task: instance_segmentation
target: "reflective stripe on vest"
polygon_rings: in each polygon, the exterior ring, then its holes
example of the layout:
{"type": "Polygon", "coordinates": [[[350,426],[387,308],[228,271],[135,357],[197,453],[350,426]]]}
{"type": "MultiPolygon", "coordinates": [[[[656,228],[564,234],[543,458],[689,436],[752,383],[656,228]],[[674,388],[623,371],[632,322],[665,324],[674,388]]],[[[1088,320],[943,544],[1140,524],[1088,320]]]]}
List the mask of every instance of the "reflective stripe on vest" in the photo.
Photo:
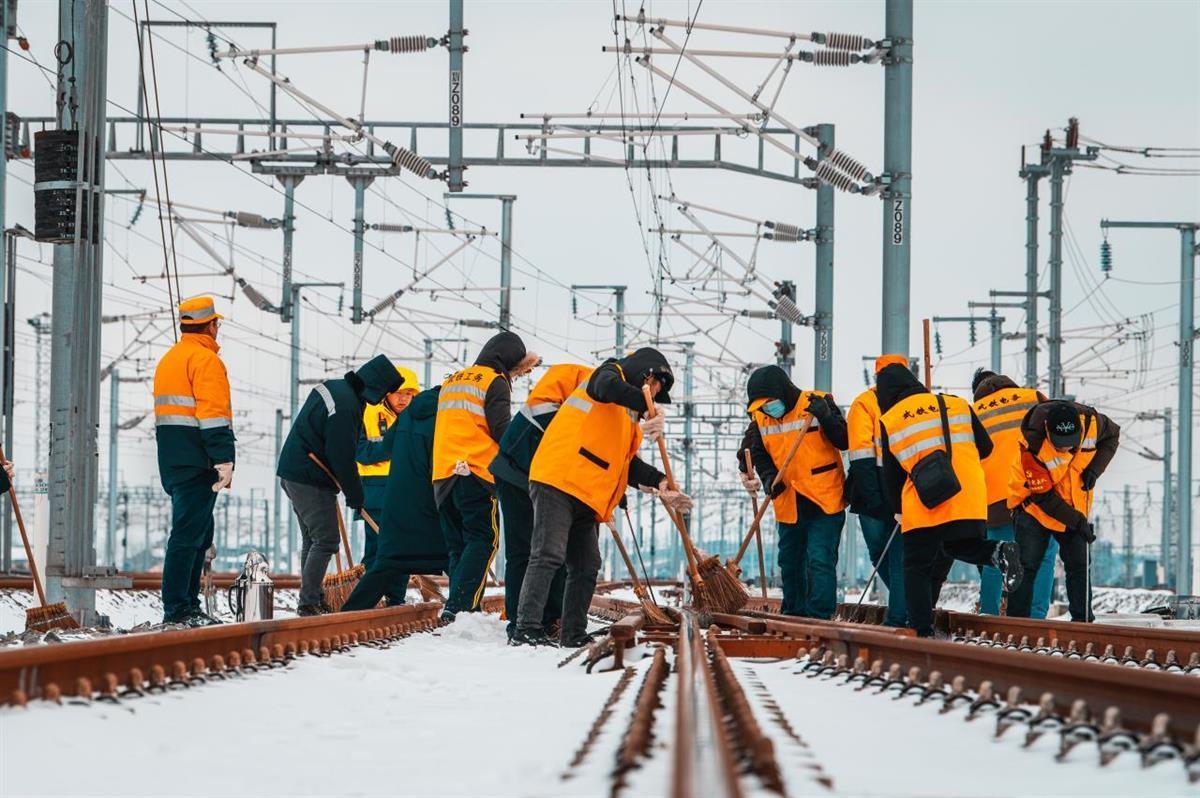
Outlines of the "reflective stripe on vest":
{"type": "MultiPolygon", "coordinates": [[[[1084,430],[1079,450],[1072,452],[1061,452],[1054,448],[1047,436],[1036,456],[1049,472],[1054,491],[1072,507],[1086,515],[1090,514],[1093,498],[1093,491],[1083,491],[1082,474],[1095,457],[1096,423],[1095,416],[1090,414],[1080,414],[1080,423],[1084,430]]],[[[1065,525],[1046,514],[1036,504],[1030,503],[1025,508],[1042,526],[1056,532],[1065,531],[1065,525]]]]}
{"type": "Polygon", "coordinates": [[[1020,458],[1021,426],[1027,413],[1040,402],[1036,390],[1025,388],[1005,388],[974,401],[973,405],[976,415],[988,432],[993,444],[992,452],[983,461],[989,504],[1008,500],[1012,492],[1010,483],[1015,463],[1020,458]]]}
{"type": "Polygon", "coordinates": [[[465,462],[472,473],[489,483],[494,483],[494,478],[489,469],[489,465],[499,451],[498,444],[492,439],[486,418],[485,401],[489,387],[497,379],[506,379],[499,372],[487,366],[474,365],[446,377],[439,395],[437,417],[434,433],[432,480],[446,479],[454,474],[457,463],[465,462]]]}
{"type": "Polygon", "coordinates": [[[166,405],[188,407],[196,407],[195,397],[179,395],[155,396],[154,403],[156,407],[166,405]]]}
{"type": "Polygon", "coordinates": [[[882,457],[879,433],[879,419],[880,413],[875,389],[871,388],[861,394],[852,402],[846,417],[849,448],[848,459],[852,462],[874,458],[876,467],[882,467],[882,457]]]}
{"type": "MultiPolygon", "coordinates": [[[[384,434],[391,425],[396,420],[396,416],[386,405],[382,404],[369,404],[364,408],[362,420],[364,437],[369,443],[381,443],[384,439],[384,434]]],[[[358,474],[363,477],[386,477],[390,472],[390,451],[383,459],[374,463],[357,463],[358,474]]]]}
{"type": "MultiPolygon", "coordinates": [[[[813,423],[792,460],[783,478],[789,488],[771,501],[777,522],[794,523],[798,520],[797,493],[814,503],[826,514],[833,514],[845,509],[844,493],[845,479],[840,452],[826,438],[813,418],[813,423]]],[[[811,417],[805,410],[811,397],[823,397],[828,394],[807,390],[781,419],[772,419],[760,410],[751,411],[751,417],[760,434],[763,445],[775,465],[781,466],[796,439],[811,417]]]]}
{"type": "Polygon", "coordinates": [[[336,412],[336,405],[331,393],[327,386],[322,383],[314,387],[314,391],[322,400],[326,408],[327,416],[332,417],[336,412]]]}
{"type": "Polygon", "coordinates": [[[199,422],[194,416],[174,415],[158,415],[155,420],[156,426],[177,426],[199,428],[199,422]]]}

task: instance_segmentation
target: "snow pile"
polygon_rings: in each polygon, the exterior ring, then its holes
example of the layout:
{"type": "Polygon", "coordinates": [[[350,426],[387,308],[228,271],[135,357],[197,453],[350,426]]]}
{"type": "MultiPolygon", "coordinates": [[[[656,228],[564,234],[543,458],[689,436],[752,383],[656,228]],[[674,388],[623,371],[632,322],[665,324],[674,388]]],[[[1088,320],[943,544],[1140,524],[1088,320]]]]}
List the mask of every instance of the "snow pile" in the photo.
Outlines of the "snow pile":
{"type": "Polygon", "coordinates": [[[507,644],[506,623],[499,620],[498,616],[480,612],[472,613],[464,612],[457,614],[453,623],[440,629],[439,634],[443,639],[468,643],[478,643],[507,644]]]}
{"type": "Polygon", "coordinates": [[[1098,613],[1134,614],[1144,612],[1149,609],[1167,605],[1175,595],[1173,591],[1114,587],[1094,587],[1093,592],[1093,612],[1098,613]]]}

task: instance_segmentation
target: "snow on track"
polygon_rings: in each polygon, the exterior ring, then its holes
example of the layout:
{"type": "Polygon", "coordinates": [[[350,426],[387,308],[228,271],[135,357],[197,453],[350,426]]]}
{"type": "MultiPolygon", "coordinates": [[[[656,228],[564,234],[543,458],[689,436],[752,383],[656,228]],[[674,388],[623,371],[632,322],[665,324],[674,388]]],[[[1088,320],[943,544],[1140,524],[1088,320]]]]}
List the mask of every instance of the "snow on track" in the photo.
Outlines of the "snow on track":
{"type": "MultiPolygon", "coordinates": [[[[25,709],[0,708],[0,795],[172,796],[257,795],[320,796],[550,796],[599,795],[607,792],[607,768],[598,768],[564,783],[559,777],[618,678],[619,672],[586,674],[583,667],[556,668],[564,650],[507,647],[503,621],[492,615],[462,613],[453,625],[405,639],[382,651],[361,647],[323,659],[303,658],[286,668],[262,672],[237,680],[107,705],[84,707],[33,702],[25,709]]],[[[618,729],[625,719],[613,716],[618,729]]]]}

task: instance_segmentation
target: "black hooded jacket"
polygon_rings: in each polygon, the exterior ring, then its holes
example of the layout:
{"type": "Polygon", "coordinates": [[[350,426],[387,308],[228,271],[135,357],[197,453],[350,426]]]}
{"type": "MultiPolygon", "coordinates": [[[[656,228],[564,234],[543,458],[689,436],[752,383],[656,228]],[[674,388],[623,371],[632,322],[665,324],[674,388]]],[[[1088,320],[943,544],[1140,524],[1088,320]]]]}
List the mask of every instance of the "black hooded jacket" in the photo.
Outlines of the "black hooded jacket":
{"type": "Polygon", "coordinates": [[[319,467],[308,458],[312,452],[330,469],[341,485],[347,505],[354,509],[361,509],[364,497],[355,457],[365,404],[379,404],[386,394],[399,389],[404,381],[390,360],[385,355],[377,355],[354,372],[349,372],[341,379],[327,380],[313,389],[296,415],[280,452],[277,475],[283,479],[336,492],[336,487],[319,467]]]}
{"type": "MultiPolygon", "coordinates": [[[[885,367],[877,376],[877,393],[881,414],[885,414],[899,402],[917,394],[930,393],[909,369],[898,364],[885,367]]],[[[881,446],[883,453],[883,481],[885,493],[894,512],[899,513],[901,509],[901,494],[904,483],[908,476],[890,450],[887,429],[881,425],[881,446]]],[[[971,420],[976,446],[980,459],[987,457],[993,449],[993,444],[985,428],[971,409],[971,420]]]]}
{"type": "MultiPolygon", "coordinates": [[[[802,392],[779,366],[771,365],[759,368],[752,373],[747,382],[748,401],[752,402],[760,398],[778,399],[784,402],[789,413],[802,398],[802,392]]],[[[756,424],[752,420],[746,428],[738,455],[740,470],[745,471],[743,451],[748,448],[756,471],[768,495],[778,471],[778,466],[767,452],[756,424]]],[[[813,399],[826,405],[817,415],[820,432],[833,447],[844,451],[848,446],[848,434],[845,418],[831,395],[813,399]]],[[[798,496],[800,512],[804,518],[823,513],[818,506],[804,497],[798,496]]]]}
{"type": "MultiPolygon", "coordinates": [[[[591,374],[585,389],[587,395],[595,401],[620,405],[641,414],[647,410],[642,388],[647,377],[653,375],[658,377],[663,386],[654,398],[655,404],[670,404],[669,392],[674,380],[670,365],[663,354],[652,348],[644,347],[620,359],[611,358],[605,361],[591,374]]],[[[629,484],[636,486],[656,487],[666,475],[635,455],[629,466],[629,484]]]]}
{"type": "Polygon", "coordinates": [[[493,380],[485,396],[485,416],[491,437],[498,442],[511,420],[511,384],[508,372],[515,368],[527,354],[523,341],[517,334],[507,331],[494,336],[484,344],[474,364],[489,367],[501,373],[502,379],[493,380]]]}

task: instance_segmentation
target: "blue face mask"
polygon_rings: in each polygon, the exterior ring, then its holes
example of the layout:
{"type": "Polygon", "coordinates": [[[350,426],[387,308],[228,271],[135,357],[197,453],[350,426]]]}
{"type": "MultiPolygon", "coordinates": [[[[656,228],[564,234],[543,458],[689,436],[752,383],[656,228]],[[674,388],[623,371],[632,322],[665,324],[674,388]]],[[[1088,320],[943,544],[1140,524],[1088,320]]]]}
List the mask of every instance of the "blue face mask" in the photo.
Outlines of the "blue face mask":
{"type": "Polygon", "coordinates": [[[784,402],[779,399],[772,399],[763,404],[762,409],[765,414],[774,419],[780,419],[786,412],[786,407],[784,402]]]}

